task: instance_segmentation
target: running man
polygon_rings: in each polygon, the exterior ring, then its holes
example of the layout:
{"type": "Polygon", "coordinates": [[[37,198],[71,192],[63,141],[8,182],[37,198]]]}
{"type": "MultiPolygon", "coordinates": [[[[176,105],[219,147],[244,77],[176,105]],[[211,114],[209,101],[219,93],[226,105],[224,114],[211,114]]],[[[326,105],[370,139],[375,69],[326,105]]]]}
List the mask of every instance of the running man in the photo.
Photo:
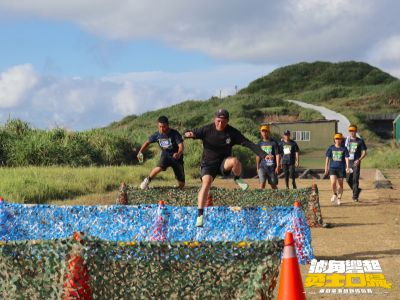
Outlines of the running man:
{"type": "Polygon", "coordinates": [[[363,139],[357,137],[357,125],[350,125],[348,129],[350,135],[346,138],[345,145],[349,152],[349,162],[350,172],[346,175],[346,180],[349,186],[352,190],[353,194],[352,198],[354,202],[358,202],[360,193],[362,189],[359,187],[359,183],[361,164],[361,160],[363,160],[367,154],[367,148],[363,139]]]}
{"type": "Polygon", "coordinates": [[[295,180],[296,176],[295,169],[299,167],[299,148],[297,143],[290,138],[291,134],[289,130],[286,130],[283,135],[283,139],[280,144],[281,148],[282,157],[281,162],[281,168],[284,170],[286,188],[289,189],[289,178],[292,178],[292,183],[293,189],[297,189],[295,180]]]}
{"type": "Polygon", "coordinates": [[[341,133],[334,134],[334,144],[327,148],[326,154],[325,171],[325,177],[329,174],[331,183],[332,193],[331,202],[335,202],[340,206],[343,193],[343,180],[346,176],[349,171],[349,153],[346,147],[342,146],[343,137],[341,133]],[[339,184],[339,188],[337,188],[337,183],[339,184]]]}
{"type": "Polygon", "coordinates": [[[241,145],[250,149],[258,155],[265,156],[264,152],[256,145],[243,136],[241,132],[228,124],[229,120],[229,112],[224,109],[219,109],[215,114],[214,122],[200,128],[191,130],[185,133],[185,137],[189,138],[200,139],[203,143],[203,152],[201,164],[201,175],[202,185],[198,194],[198,216],[196,222],[196,227],[203,227],[203,219],[204,209],[211,185],[217,175],[228,175],[232,172],[234,176],[234,181],[242,190],[246,190],[249,186],[240,178],[242,167],[240,161],[235,157],[232,156],[232,147],[235,145],[241,145]]]}
{"type": "Polygon", "coordinates": [[[257,173],[259,177],[260,189],[264,189],[266,184],[267,179],[272,189],[277,189],[278,181],[278,175],[280,171],[280,149],[278,143],[274,139],[270,137],[270,129],[269,125],[263,124],[260,127],[260,132],[262,139],[258,144],[264,152],[262,156],[256,155],[256,165],[257,173]],[[263,159],[265,156],[266,155],[266,159],[263,159]]]}
{"type": "Polygon", "coordinates": [[[148,140],[144,143],[139,151],[137,156],[140,162],[143,156],[143,151],[152,143],[157,142],[162,151],[161,152],[160,160],[155,168],[151,171],[149,176],[144,179],[140,186],[141,189],[148,189],[149,185],[153,178],[157,176],[161,171],[165,171],[168,167],[172,167],[173,170],[178,183],[179,188],[183,188],[185,184],[185,178],[183,156],[183,152],[184,148],[183,143],[183,139],[179,132],[169,127],[169,122],[167,116],[160,116],[158,119],[158,132],[156,132],[148,138],[148,140]]]}

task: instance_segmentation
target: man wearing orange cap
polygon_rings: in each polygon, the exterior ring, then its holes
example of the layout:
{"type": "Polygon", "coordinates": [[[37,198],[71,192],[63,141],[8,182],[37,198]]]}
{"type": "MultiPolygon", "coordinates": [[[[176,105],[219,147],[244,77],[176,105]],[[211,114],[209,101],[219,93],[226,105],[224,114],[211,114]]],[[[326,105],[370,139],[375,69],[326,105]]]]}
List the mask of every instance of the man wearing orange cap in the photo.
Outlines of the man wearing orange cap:
{"type": "Polygon", "coordinates": [[[277,189],[278,181],[278,176],[280,169],[280,148],[278,144],[274,139],[270,137],[270,127],[266,124],[262,124],[260,127],[260,132],[262,139],[258,144],[264,152],[265,152],[263,156],[256,156],[256,163],[257,173],[259,177],[260,189],[264,189],[266,184],[267,179],[272,189],[277,189]],[[266,159],[263,159],[265,155],[266,155],[266,159]]]}
{"type": "Polygon", "coordinates": [[[363,160],[367,154],[367,148],[363,139],[357,137],[357,125],[350,125],[348,129],[350,135],[346,138],[345,145],[349,152],[349,162],[350,172],[346,175],[346,180],[353,192],[353,196],[352,197],[353,201],[358,202],[360,193],[362,189],[359,186],[360,171],[361,165],[361,160],[363,160]]]}
{"type": "Polygon", "coordinates": [[[203,227],[203,217],[205,204],[207,200],[212,183],[217,175],[228,175],[232,172],[234,176],[234,181],[242,190],[246,190],[249,186],[240,177],[242,168],[240,162],[236,157],[232,156],[232,149],[234,145],[240,145],[248,148],[258,155],[265,157],[264,152],[255,144],[242,135],[240,131],[228,124],[229,120],[229,112],[224,109],[220,109],[215,113],[214,122],[205,126],[185,132],[185,138],[201,139],[203,143],[203,152],[201,164],[201,175],[202,185],[198,194],[198,215],[196,221],[196,227],[203,227]]]}
{"type": "Polygon", "coordinates": [[[333,194],[331,198],[331,202],[336,202],[338,206],[339,204],[340,206],[343,192],[343,180],[346,176],[349,171],[349,153],[346,147],[342,146],[343,137],[341,133],[336,133],[334,136],[334,144],[327,148],[326,154],[325,171],[325,176],[330,175],[331,186],[333,194]],[[339,188],[337,188],[337,183],[339,184],[339,188]]]}

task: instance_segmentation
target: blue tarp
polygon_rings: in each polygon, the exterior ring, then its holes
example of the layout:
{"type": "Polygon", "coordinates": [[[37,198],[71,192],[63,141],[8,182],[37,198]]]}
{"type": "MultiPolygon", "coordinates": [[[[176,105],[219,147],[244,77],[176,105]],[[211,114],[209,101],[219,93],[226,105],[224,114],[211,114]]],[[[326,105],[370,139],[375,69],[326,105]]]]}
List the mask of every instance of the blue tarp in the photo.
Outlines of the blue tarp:
{"type": "Polygon", "coordinates": [[[172,242],[193,241],[239,241],[268,240],[276,237],[284,239],[285,232],[290,231],[294,233],[300,263],[309,262],[313,257],[310,229],[301,208],[291,207],[211,207],[205,208],[203,228],[196,228],[195,223],[197,212],[197,207],[181,207],[158,205],[149,205],[127,206],[118,205],[106,206],[66,206],[44,205],[27,205],[4,202],[0,204],[0,240],[6,241],[13,240],[45,240],[68,237],[72,235],[74,231],[81,231],[88,235],[111,241],[168,241],[172,242]]]}

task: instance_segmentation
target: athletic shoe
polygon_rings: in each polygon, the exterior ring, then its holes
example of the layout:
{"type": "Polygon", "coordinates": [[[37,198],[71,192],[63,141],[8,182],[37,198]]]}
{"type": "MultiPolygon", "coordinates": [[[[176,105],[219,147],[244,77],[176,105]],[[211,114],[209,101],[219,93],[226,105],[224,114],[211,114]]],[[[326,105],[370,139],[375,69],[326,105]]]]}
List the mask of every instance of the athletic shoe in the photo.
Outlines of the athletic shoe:
{"type": "Polygon", "coordinates": [[[143,191],[144,190],[149,188],[150,181],[148,177],[146,177],[140,185],[140,187],[143,191]]]}
{"type": "Polygon", "coordinates": [[[249,185],[243,181],[243,180],[239,178],[240,179],[236,179],[235,182],[240,188],[244,191],[248,189],[249,185]]]}
{"type": "Polygon", "coordinates": [[[337,197],[337,202],[336,202],[338,206],[341,205],[341,197],[337,197]]]}
{"type": "Polygon", "coordinates": [[[337,199],[337,195],[332,195],[331,200],[331,202],[335,202],[337,199]]]}
{"type": "Polygon", "coordinates": [[[360,188],[358,188],[357,199],[358,201],[359,196],[362,191],[362,189],[360,188]]]}
{"type": "Polygon", "coordinates": [[[203,227],[203,215],[199,216],[198,215],[196,222],[196,227],[203,227]]]}

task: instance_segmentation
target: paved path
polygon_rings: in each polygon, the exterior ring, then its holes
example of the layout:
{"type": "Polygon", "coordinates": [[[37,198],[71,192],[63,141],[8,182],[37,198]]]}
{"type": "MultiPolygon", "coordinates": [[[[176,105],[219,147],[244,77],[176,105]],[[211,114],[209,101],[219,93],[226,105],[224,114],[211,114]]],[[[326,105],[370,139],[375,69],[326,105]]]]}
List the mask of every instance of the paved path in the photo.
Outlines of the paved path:
{"type": "Polygon", "coordinates": [[[286,101],[294,103],[302,107],[316,110],[320,112],[327,120],[338,120],[338,131],[346,136],[350,122],[345,116],[332,110],[326,108],[322,106],[319,106],[311,104],[296,100],[286,100],[286,101]]]}

